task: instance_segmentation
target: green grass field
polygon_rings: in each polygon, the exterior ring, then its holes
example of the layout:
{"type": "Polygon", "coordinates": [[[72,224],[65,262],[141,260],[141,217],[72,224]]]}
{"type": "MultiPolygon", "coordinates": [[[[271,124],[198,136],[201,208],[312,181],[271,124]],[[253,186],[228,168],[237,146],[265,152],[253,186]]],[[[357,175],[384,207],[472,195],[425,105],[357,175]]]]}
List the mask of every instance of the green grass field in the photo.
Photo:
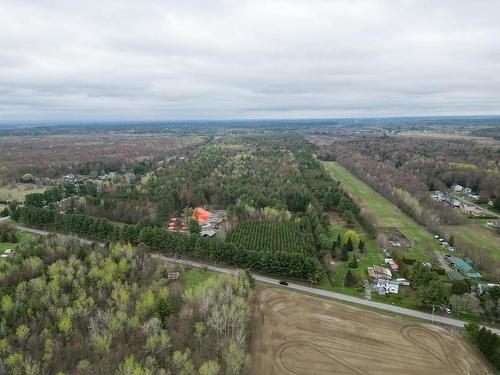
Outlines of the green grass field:
{"type": "Polygon", "coordinates": [[[33,237],[29,234],[24,232],[17,232],[18,243],[0,242],[0,253],[3,253],[4,250],[10,248],[15,249],[16,246],[22,243],[27,241],[33,237]]]}
{"type": "Polygon", "coordinates": [[[391,202],[368,186],[368,185],[357,178],[346,169],[336,162],[322,162],[326,169],[334,179],[341,182],[347,192],[360,204],[368,211],[373,214],[379,227],[389,227],[396,228],[414,244],[413,248],[408,251],[415,259],[422,261],[435,258],[432,250],[440,248],[430,232],[418,224],[400,210],[391,202]]]}
{"type": "Polygon", "coordinates": [[[449,161],[448,165],[453,168],[462,169],[468,169],[472,170],[477,169],[477,166],[473,164],[466,163],[450,162],[449,161]]]}
{"type": "Polygon", "coordinates": [[[457,226],[453,226],[449,225],[445,227],[447,232],[451,233],[454,237],[472,245],[478,246],[490,251],[494,259],[500,261],[500,236],[497,235],[492,231],[484,227],[479,223],[468,223],[468,224],[457,226]]]}
{"type": "MultiPolygon", "coordinates": [[[[368,279],[367,267],[374,265],[384,265],[384,257],[382,251],[378,247],[374,240],[365,235],[361,227],[358,226],[353,228],[358,234],[360,238],[365,242],[365,250],[363,254],[360,253],[356,245],[356,250],[349,254],[352,259],[353,254],[356,254],[358,261],[359,267],[352,271],[356,276],[360,280],[368,279]]],[[[335,260],[335,271],[333,275],[333,281],[335,286],[341,286],[346,273],[349,268],[348,265],[348,261],[343,262],[337,259],[335,260]]],[[[332,228],[329,234],[329,239],[333,242],[340,232],[341,238],[347,230],[346,228],[332,223],[332,228]]]]}
{"type": "Polygon", "coordinates": [[[15,200],[19,202],[23,201],[26,195],[32,193],[43,193],[48,188],[30,184],[22,184],[20,183],[13,186],[4,186],[0,187],[0,200],[15,200]]]}
{"type": "Polygon", "coordinates": [[[212,277],[214,277],[217,275],[215,273],[201,270],[201,269],[194,268],[187,271],[182,274],[182,279],[184,283],[186,289],[193,288],[201,284],[212,277]]]}

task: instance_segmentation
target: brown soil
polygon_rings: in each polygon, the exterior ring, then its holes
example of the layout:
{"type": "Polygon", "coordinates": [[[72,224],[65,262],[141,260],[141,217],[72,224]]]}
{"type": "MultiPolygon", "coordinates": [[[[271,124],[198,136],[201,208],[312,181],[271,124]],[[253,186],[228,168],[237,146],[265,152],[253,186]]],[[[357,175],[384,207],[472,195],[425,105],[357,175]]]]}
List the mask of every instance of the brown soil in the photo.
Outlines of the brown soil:
{"type": "Polygon", "coordinates": [[[327,212],[327,213],[331,221],[333,222],[337,225],[342,225],[344,224],[342,219],[337,213],[333,211],[332,211],[327,212]]]}
{"type": "Polygon", "coordinates": [[[478,357],[477,352],[456,334],[436,326],[389,317],[374,312],[288,291],[281,288],[264,288],[256,294],[253,316],[252,351],[252,367],[250,373],[255,375],[272,374],[400,374],[491,374],[489,367],[478,357]]]}

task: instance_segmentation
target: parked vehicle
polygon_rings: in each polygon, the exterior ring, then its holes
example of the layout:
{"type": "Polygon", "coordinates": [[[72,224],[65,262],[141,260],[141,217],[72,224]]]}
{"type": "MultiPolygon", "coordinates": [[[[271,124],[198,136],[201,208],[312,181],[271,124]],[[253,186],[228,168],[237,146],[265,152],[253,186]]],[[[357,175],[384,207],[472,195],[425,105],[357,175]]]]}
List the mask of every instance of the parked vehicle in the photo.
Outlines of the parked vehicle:
{"type": "Polygon", "coordinates": [[[441,308],[440,306],[440,310],[445,313],[447,314],[451,314],[451,310],[447,307],[442,306],[441,308]]]}

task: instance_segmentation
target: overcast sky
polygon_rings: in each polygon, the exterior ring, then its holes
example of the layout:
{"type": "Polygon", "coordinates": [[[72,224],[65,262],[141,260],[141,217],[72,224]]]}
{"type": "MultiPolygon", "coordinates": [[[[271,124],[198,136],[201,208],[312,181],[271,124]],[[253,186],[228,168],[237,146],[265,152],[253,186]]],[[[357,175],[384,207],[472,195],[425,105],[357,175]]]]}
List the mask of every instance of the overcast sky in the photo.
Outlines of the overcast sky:
{"type": "Polygon", "coordinates": [[[95,119],[220,119],[243,118],[310,118],[458,114],[500,114],[500,1],[419,0],[411,1],[262,0],[92,1],[0,0],[0,120],[95,119]]]}

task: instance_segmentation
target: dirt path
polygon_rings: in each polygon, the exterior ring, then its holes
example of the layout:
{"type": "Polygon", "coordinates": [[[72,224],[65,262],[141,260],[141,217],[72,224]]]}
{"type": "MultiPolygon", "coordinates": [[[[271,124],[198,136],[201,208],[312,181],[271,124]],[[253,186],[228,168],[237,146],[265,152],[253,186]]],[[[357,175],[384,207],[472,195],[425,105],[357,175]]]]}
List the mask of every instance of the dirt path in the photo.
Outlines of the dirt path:
{"type": "Polygon", "coordinates": [[[366,310],[295,293],[279,288],[267,288],[257,292],[253,317],[252,350],[253,362],[251,373],[256,375],[289,374],[423,374],[427,375],[440,374],[494,374],[488,366],[462,338],[439,327],[385,316],[366,310]]]}

